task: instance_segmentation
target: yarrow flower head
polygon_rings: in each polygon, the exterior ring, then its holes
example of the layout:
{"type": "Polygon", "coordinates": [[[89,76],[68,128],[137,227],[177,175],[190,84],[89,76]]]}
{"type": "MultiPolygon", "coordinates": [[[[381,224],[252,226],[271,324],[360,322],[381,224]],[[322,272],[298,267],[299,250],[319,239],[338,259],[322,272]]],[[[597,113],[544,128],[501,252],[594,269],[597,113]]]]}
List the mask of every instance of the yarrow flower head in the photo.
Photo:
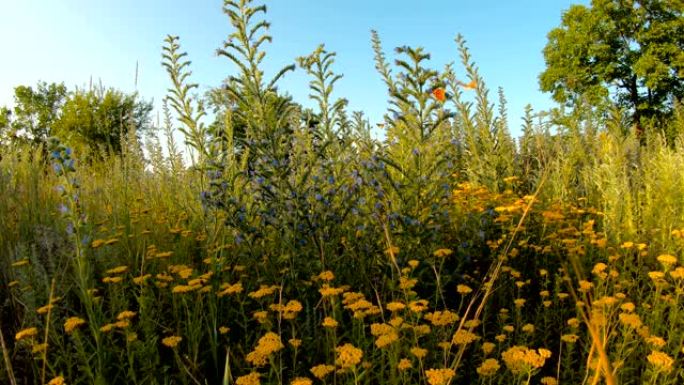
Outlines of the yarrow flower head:
{"type": "Polygon", "coordinates": [[[248,374],[241,376],[236,379],[236,385],[259,385],[261,384],[260,379],[260,374],[257,372],[252,372],[248,374]]]}
{"type": "Polygon", "coordinates": [[[515,374],[530,373],[540,368],[544,365],[546,359],[550,357],[551,353],[549,350],[541,348],[536,351],[523,346],[514,346],[502,353],[502,358],[508,369],[515,374]]]}
{"type": "Polygon", "coordinates": [[[162,344],[170,348],[176,348],[183,338],[179,336],[170,336],[162,339],[162,344]]]}
{"type": "Polygon", "coordinates": [[[425,373],[427,377],[428,383],[431,385],[444,385],[448,384],[450,380],[454,377],[456,371],[446,368],[448,369],[428,369],[425,373]]]}
{"type": "Polygon", "coordinates": [[[70,317],[65,321],[64,326],[65,331],[67,334],[71,334],[72,332],[82,325],[83,325],[87,322],[81,318],[77,317],[70,317]]]}
{"type": "Polygon", "coordinates": [[[336,364],[342,369],[352,368],[360,363],[363,356],[363,351],[360,349],[349,343],[339,346],[335,349],[337,353],[336,364]]]}
{"type": "Polygon", "coordinates": [[[498,360],[491,358],[485,360],[476,370],[479,375],[483,377],[488,377],[492,376],[499,370],[500,366],[498,360]]]}
{"type": "Polygon", "coordinates": [[[263,366],[267,364],[270,355],[284,348],[282,341],[279,335],[273,332],[269,332],[260,338],[254,350],[247,355],[246,360],[256,366],[263,366]]]}

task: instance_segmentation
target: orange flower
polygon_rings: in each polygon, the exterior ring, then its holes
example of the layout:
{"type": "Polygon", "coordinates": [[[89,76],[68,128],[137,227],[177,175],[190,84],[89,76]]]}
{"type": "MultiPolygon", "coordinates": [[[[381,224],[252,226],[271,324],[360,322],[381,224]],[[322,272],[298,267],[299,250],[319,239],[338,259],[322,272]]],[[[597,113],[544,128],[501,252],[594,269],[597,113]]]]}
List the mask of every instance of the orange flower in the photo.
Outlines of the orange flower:
{"type": "Polygon", "coordinates": [[[475,80],[471,80],[470,82],[466,84],[462,84],[464,89],[467,90],[473,90],[476,88],[477,84],[475,80]]]}
{"type": "Polygon", "coordinates": [[[444,89],[445,88],[438,87],[440,88],[435,88],[432,92],[432,94],[438,101],[443,102],[446,100],[446,93],[444,89]]]}

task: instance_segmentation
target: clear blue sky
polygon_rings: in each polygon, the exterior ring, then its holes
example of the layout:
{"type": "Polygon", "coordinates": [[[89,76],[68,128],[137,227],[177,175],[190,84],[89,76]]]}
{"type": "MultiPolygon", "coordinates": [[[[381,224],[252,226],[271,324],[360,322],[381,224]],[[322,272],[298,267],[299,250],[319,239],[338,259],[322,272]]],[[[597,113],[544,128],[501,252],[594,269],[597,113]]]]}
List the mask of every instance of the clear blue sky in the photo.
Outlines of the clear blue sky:
{"type": "MultiPolygon", "coordinates": [[[[520,118],[525,104],[530,103],[538,110],[552,106],[549,96],[539,91],[537,77],[544,67],[542,52],[548,31],[559,24],[561,13],[573,3],[588,1],[554,0],[409,1],[337,0],[272,0],[266,2],[268,9],[267,18],[272,24],[273,44],[267,46],[266,75],[312,51],[320,43],[338,54],[334,70],[344,74],[336,94],[350,99],[350,110],[364,110],[374,123],[379,121],[386,106],[386,90],[374,67],[369,30],[377,29],[389,58],[394,47],[401,45],[424,46],[432,55],[431,65],[440,70],[447,62],[459,60],[454,38],[457,33],[463,34],[494,100],[497,87],[502,86],[509,101],[509,114],[513,133],[518,134],[520,118]]],[[[192,61],[193,81],[199,83],[201,90],[217,85],[235,70],[226,58],[216,57],[215,52],[230,31],[227,17],[221,12],[222,0],[66,0],[56,1],[34,0],[0,0],[0,41],[2,48],[0,71],[0,105],[11,105],[13,88],[18,85],[33,85],[39,80],[63,82],[70,88],[87,85],[90,79],[127,91],[133,91],[136,60],[139,64],[138,92],[159,106],[168,84],[166,74],[160,64],[161,44],[167,34],[180,35],[182,47],[192,61]]],[[[288,75],[280,85],[301,103],[309,106],[307,80],[302,70],[288,75]]]]}

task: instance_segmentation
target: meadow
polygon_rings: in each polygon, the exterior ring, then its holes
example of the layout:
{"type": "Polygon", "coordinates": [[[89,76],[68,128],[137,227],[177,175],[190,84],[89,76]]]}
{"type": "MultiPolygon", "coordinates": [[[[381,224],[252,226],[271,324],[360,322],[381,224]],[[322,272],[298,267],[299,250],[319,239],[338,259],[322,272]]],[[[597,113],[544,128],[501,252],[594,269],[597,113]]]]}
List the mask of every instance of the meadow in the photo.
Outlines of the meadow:
{"type": "Polygon", "coordinates": [[[219,53],[236,64],[237,72],[214,97],[231,103],[216,124],[206,124],[207,106],[194,94],[190,66],[176,37],[168,36],[162,52],[171,87],[165,106],[164,128],[143,137],[128,129],[118,152],[72,145],[55,136],[41,146],[4,143],[0,150],[0,384],[23,384],[292,384],[430,384],[683,384],[684,380],[684,111],[680,106],[669,122],[638,132],[620,109],[581,104],[548,112],[527,111],[520,138],[511,137],[503,91],[492,97],[462,37],[455,39],[460,61],[435,71],[422,48],[400,47],[388,57],[376,32],[372,38],[378,72],[387,85],[391,107],[381,125],[370,124],[361,113],[348,113],[345,100],[330,97],[337,77],[333,54],[322,46],[296,63],[311,76],[311,93],[319,108],[313,115],[277,92],[277,81],[290,67],[268,80],[259,67],[268,57],[261,43],[268,41],[262,8],[245,1],[225,5],[234,32],[219,53]]]}

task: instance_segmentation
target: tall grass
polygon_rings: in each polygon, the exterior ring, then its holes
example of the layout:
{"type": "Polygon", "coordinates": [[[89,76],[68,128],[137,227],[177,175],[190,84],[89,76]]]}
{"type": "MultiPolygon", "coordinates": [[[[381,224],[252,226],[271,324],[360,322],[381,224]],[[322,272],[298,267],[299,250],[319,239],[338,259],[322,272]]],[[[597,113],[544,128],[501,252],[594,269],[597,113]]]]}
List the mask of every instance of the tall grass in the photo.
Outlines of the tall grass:
{"type": "Polygon", "coordinates": [[[518,144],[510,135],[504,92],[493,102],[462,37],[455,39],[463,71],[450,64],[436,71],[421,48],[400,47],[390,62],[377,33],[371,34],[376,66],[389,91],[390,108],[384,119],[385,139],[374,139],[362,113],[348,113],[346,100],[334,96],[334,85],[343,79],[334,71],[334,54],[322,46],[296,61],[311,77],[311,94],[320,110],[307,112],[277,90],[278,79],[293,68],[288,66],[267,81],[261,69],[269,24],[260,19],[266,9],[244,0],[223,7],[234,29],[220,52],[239,69],[213,96],[231,103],[218,110],[219,122],[207,125],[203,99],[192,95],[190,66],[176,37],[166,39],[163,60],[172,82],[162,132],[142,143],[132,131],[125,139],[122,153],[93,157],[73,152],[55,139],[50,151],[7,144],[0,162],[0,296],[3,361],[0,376],[7,383],[93,384],[314,384],[553,384],[562,383],[677,384],[684,375],[681,362],[684,334],[682,310],[684,225],[684,152],[679,119],[667,127],[669,143],[654,130],[645,139],[632,136],[619,111],[603,114],[588,108],[535,114],[529,107],[518,144]],[[173,132],[180,130],[193,154],[187,166],[173,132]],[[444,88],[452,97],[440,101],[433,89],[444,88]]]}

